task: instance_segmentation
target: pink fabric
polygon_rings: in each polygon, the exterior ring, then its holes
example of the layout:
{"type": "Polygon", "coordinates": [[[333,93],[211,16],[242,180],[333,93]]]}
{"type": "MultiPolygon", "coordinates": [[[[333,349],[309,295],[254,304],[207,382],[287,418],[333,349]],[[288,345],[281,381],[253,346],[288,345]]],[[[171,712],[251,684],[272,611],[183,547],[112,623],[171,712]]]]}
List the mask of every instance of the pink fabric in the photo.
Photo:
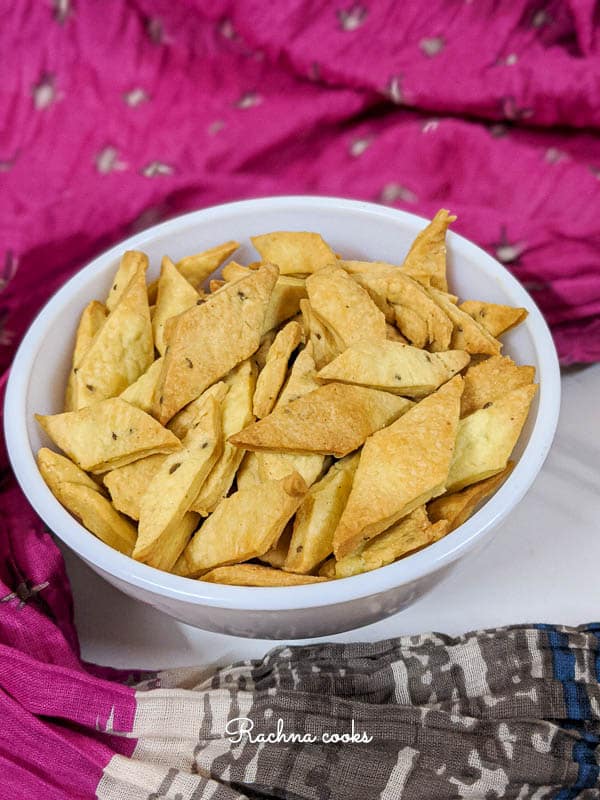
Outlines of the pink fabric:
{"type": "MultiPolygon", "coordinates": [[[[288,0],[282,4],[258,0],[123,0],[109,4],[23,1],[3,4],[0,44],[0,367],[5,379],[15,348],[38,308],[77,269],[104,248],[135,231],[180,212],[238,198],[281,193],[331,194],[380,201],[430,216],[442,205],[460,215],[455,227],[503,261],[527,287],[547,315],[564,364],[600,359],[600,11],[592,0],[496,2],[492,0],[404,0],[288,0]]],[[[111,708],[127,731],[135,707],[131,691],[117,682],[126,676],[81,663],[67,579],[59,552],[13,482],[4,454],[1,460],[0,587],[0,704],[4,722],[0,729],[0,796],[88,797],[116,743],[100,732],[111,708]],[[43,765],[58,765],[50,775],[43,765]]]]}

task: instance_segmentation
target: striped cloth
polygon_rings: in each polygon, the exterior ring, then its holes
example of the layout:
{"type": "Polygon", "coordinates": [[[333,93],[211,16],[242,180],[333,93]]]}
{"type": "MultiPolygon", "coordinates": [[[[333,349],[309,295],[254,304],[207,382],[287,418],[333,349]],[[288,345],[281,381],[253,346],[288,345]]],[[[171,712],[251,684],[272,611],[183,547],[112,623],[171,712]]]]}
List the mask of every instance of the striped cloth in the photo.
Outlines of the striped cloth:
{"type": "Polygon", "coordinates": [[[545,625],[518,626],[472,633],[456,638],[430,633],[373,643],[313,645],[275,648],[262,659],[213,670],[176,669],[149,675],[132,687],[55,666],[43,665],[25,657],[0,659],[2,726],[0,730],[1,797],[98,798],[102,800],[231,800],[235,798],[278,798],[322,800],[372,799],[527,798],[600,798],[600,623],[574,628],[545,625]]]}

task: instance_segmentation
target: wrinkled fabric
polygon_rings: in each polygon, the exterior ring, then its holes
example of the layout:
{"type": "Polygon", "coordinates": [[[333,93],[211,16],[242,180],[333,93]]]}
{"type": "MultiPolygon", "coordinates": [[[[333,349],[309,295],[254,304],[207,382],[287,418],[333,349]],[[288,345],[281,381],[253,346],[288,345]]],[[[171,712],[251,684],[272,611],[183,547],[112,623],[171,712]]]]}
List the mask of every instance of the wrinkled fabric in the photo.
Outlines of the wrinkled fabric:
{"type": "MultiPolygon", "coordinates": [[[[328,194],[376,201],[431,217],[441,205],[459,214],[455,228],[501,260],[527,287],[550,323],[563,364],[600,359],[600,40],[600,10],[593,0],[547,3],[515,1],[345,2],[234,0],[119,0],[113,3],[22,0],[0,6],[0,400],[15,349],[38,309],[65,280],[100,251],[136,231],[179,213],[234,199],[288,193],[328,194]]],[[[144,676],[81,662],[68,582],[60,552],[14,482],[2,445],[0,465],[0,797],[113,798],[269,797],[414,797],[460,797],[598,797],[598,628],[495,631],[453,641],[437,635],[370,645],[295,647],[201,678],[188,672],[144,676]],[[225,722],[245,707],[257,726],[270,724],[268,714],[316,731],[355,719],[375,736],[370,745],[239,748],[224,737],[225,722]],[[189,736],[177,726],[191,719],[189,736]]]]}
{"type": "Polygon", "coordinates": [[[112,4],[22,1],[7,5],[0,30],[0,120],[0,247],[2,368],[6,368],[16,345],[38,308],[65,279],[99,251],[131,233],[180,212],[238,198],[283,193],[319,193],[379,201],[430,216],[442,205],[460,215],[455,227],[503,261],[532,293],[552,326],[563,363],[596,360],[600,354],[600,183],[600,82],[599,5],[589,0],[556,3],[434,0],[430,2],[319,2],[308,0],[266,3],[261,0],[122,0],[112,4]]]}
{"type": "Polygon", "coordinates": [[[370,643],[313,645],[275,648],[262,659],[215,669],[183,669],[160,672],[129,688],[20,656],[0,663],[0,700],[4,721],[0,734],[0,764],[4,765],[0,797],[96,798],[103,800],[178,800],[270,798],[346,800],[353,797],[416,800],[511,798],[600,798],[600,624],[572,628],[547,625],[510,627],[450,637],[434,633],[370,643]],[[13,742],[20,741],[18,756],[13,742]]]}

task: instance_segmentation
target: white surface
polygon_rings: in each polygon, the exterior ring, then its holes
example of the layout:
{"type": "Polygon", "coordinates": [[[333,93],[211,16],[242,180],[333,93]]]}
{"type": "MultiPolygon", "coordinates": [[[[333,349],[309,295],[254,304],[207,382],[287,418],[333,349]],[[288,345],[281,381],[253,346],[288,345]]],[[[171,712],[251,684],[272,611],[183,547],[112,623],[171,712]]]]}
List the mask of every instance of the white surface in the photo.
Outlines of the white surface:
{"type": "MultiPolygon", "coordinates": [[[[522,503],[494,533],[491,542],[483,551],[466,557],[451,576],[407,610],[378,623],[326,639],[330,641],[373,640],[430,630],[455,634],[482,627],[533,621],[578,624],[600,619],[600,365],[568,371],[563,377],[563,405],[556,439],[542,472],[522,503]]],[[[182,665],[221,663],[242,658],[261,656],[277,642],[245,639],[203,632],[176,622],[161,613],[122,594],[98,577],[72,553],[65,553],[72,584],[83,658],[113,666],[151,668],[182,665]]]]}
{"type": "Polygon", "coordinates": [[[152,277],[164,252],[176,258],[234,236],[244,244],[237,257],[249,257],[248,238],[261,226],[262,230],[319,230],[334,249],[351,258],[367,257],[399,264],[425,221],[411,214],[373,204],[329,198],[291,197],[271,198],[228,204],[185,215],[154,227],[117,245],[78,273],[50,300],[28,331],[14,360],[6,392],[5,419],[12,421],[5,434],[12,467],[28,499],[50,528],[111,584],[177,618],[207,630],[273,638],[323,635],[339,632],[380,619],[408,606],[437,583],[468,551],[480,546],[527,492],[546,457],[555,429],[560,396],[559,376],[555,350],[547,326],[530,296],[502,265],[467,240],[451,232],[448,237],[449,282],[457,295],[528,308],[527,320],[504,337],[504,351],[520,363],[535,365],[539,389],[513,455],[518,464],[506,482],[484,506],[454,533],[413,555],[372,573],[331,582],[288,588],[260,588],[230,587],[185,579],[148,567],[113,550],[83,528],[51,494],[35,465],[34,455],[41,445],[51,445],[34,420],[34,413],[58,413],[63,407],[65,378],[70,368],[73,332],[81,310],[89,300],[107,295],[121,253],[126,249],[143,249],[150,257],[152,277]]]}

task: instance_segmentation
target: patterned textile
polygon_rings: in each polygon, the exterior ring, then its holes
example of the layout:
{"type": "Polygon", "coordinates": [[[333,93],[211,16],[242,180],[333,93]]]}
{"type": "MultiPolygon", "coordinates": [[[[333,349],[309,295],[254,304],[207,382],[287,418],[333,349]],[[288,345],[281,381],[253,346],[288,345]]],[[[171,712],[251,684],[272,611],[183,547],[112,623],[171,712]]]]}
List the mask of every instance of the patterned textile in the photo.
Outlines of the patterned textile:
{"type": "Polygon", "coordinates": [[[110,3],[67,0],[5,2],[0,29],[0,193],[0,372],[8,366],[15,346],[41,304],[70,275],[101,250],[136,230],[183,211],[243,197],[288,193],[317,193],[380,201],[431,216],[442,205],[460,216],[455,227],[503,261],[533,294],[551,325],[564,364],[600,358],[600,111],[599,10],[594,0],[428,0],[285,0],[115,0],[110,3]]]}
{"type": "Polygon", "coordinates": [[[111,685],[55,666],[42,667],[26,657],[12,659],[9,671],[0,667],[1,702],[4,723],[0,731],[0,762],[3,766],[0,797],[88,798],[95,794],[101,800],[231,800],[244,797],[334,800],[358,797],[411,800],[457,798],[567,799],[600,797],[600,624],[571,628],[537,625],[482,631],[455,638],[433,633],[371,643],[317,645],[276,648],[261,660],[244,662],[214,671],[186,669],[159,673],[133,688],[111,685]],[[20,742],[20,749],[6,756],[10,740],[20,742]]]}
{"type": "MultiPolygon", "coordinates": [[[[460,214],[456,228],[501,259],[528,288],[547,316],[564,364],[600,359],[600,59],[599,12],[594,0],[428,0],[285,0],[116,0],[110,3],[79,0],[17,0],[0,4],[0,400],[15,349],[37,310],[66,279],[101,250],[131,233],[177,213],[238,198],[285,193],[317,193],[376,200],[430,216],[442,205],[460,214]]],[[[511,629],[451,640],[432,635],[374,645],[324,646],[276,650],[262,661],[204,675],[178,672],[143,677],[81,662],[68,583],[60,552],[14,482],[0,440],[0,798],[135,798],[282,797],[487,798],[598,797],[599,629],[511,629]],[[259,731],[271,732],[281,717],[286,732],[308,731],[318,742],[257,745],[231,742],[224,731],[229,718],[248,715],[259,731]],[[347,732],[352,722],[373,741],[326,745],[320,738],[326,732],[347,732]]]]}

